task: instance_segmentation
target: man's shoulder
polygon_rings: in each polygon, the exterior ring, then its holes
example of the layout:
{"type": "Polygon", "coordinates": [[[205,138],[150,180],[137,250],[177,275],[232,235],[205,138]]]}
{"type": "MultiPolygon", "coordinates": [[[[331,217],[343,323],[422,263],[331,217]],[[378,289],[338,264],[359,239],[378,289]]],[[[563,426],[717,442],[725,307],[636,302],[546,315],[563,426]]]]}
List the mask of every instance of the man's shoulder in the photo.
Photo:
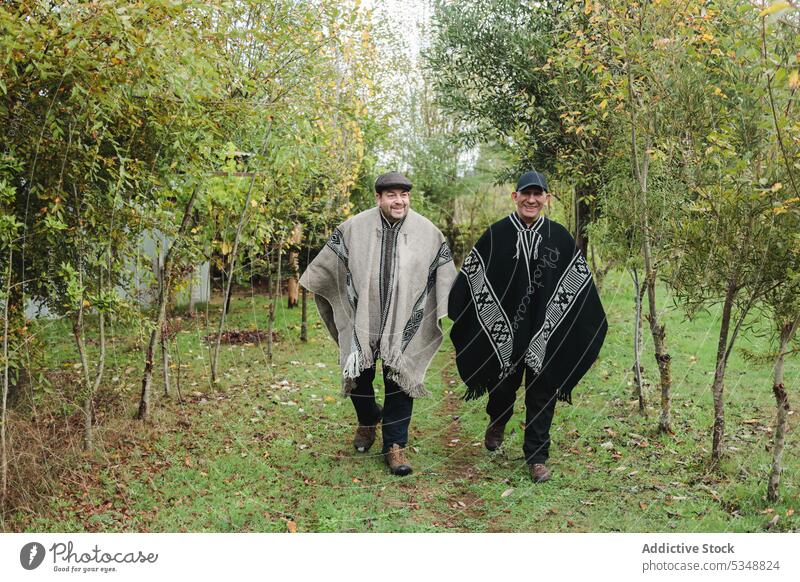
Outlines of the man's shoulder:
{"type": "Polygon", "coordinates": [[[495,222],[490,225],[487,229],[487,231],[491,230],[495,230],[499,228],[503,228],[507,227],[512,226],[508,213],[501,218],[495,222]]]}
{"type": "Polygon", "coordinates": [[[428,218],[409,208],[408,214],[405,221],[407,225],[421,231],[426,231],[439,236],[443,236],[440,229],[428,218]]]}
{"type": "Polygon", "coordinates": [[[543,227],[539,230],[546,232],[549,236],[553,237],[553,236],[561,238],[566,237],[572,241],[572,237],[568,230],[564,225],[545,216],[543,227]]]}
{"type": "Polygon", "coordinates": [[[351,228],[361,226],[372,221],[376,221],[378,208],[374,207],[366,210],[362,211],[357,214],[350,217],[339,225],[337,228],[341,231],[345,232],[351,228]]]}

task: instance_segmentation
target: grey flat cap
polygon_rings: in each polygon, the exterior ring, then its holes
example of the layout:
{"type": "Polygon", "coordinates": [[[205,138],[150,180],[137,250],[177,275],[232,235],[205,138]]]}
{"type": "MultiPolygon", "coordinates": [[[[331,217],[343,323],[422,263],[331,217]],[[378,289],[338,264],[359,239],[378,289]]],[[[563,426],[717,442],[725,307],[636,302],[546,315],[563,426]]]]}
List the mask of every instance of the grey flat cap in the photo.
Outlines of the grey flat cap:
{"type": "Polygon", "coordinates": [[[394,171],[382,174],[376,179],[375,186],[375,191],[378,193],[391,188],[401,188],[410,191],[412,188],[412,183],[401,173],[394,171]]]}

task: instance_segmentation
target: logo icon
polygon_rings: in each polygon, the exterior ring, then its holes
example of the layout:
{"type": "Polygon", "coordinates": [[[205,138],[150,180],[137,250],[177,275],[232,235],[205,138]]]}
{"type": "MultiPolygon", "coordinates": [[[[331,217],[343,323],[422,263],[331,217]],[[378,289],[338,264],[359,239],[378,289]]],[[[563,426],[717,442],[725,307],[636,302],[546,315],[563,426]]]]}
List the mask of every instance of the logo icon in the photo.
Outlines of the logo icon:
{"type": "Polygon", "coordinates": [[[32,542],[24,545],[20,553],[20,562],[23,568],[27,570],[33,570],[40,566],[45,557],[45,549],[43,545],[37,542],[32,542]]]}

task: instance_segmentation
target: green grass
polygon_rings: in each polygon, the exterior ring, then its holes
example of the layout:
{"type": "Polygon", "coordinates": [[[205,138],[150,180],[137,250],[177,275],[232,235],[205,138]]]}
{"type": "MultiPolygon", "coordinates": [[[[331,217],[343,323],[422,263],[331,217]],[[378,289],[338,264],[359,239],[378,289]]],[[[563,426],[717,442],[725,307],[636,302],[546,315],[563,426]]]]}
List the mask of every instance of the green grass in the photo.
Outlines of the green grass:
{"type": "MultiPolygon", "coordinates": [[[[156,374],[153,419],[145,425],[131,420],[138,400],[143,336],[117,328],[104,387],[98,397],[98,448],[92,456],[70,452],[68,476],[45,497],[7,522],[13,531],[285,531],[293,521],[298,531],[371,532],[487,531],[578,532],[690,532],[758,532],[776,513],[781,516],[773,531],[798,530],[798,472],[796,431],[788,434],[780,503],[770,506],[765,500],[774,410],[769,365],[754,365],[741,359],[742,350],[765,351],[768,339],[752,331],[742,338],[732,358],[726,384],[726,458],[718,471],[708,471],[712,402],[710,389],[717,336],[717,310],[687,322],[676,308],[664,308],[669,351],[672,355],[674,436],[657,435],[657,370],[648,341],[643,358],[650,414],[642,418],[633,397],[631,366],[632,308],[630,283],[623,274],[610,274],[601,292],[609,319],[609,334],[598,362],[574,392],[574,406],[559,404],[553,424],[550,464],[555,478],[541,486],[530,483],[522,455],[522,392],[502,450],[492,455],[482,447],[485,401],[463,402],[450,342],[445,340],[426,377],[434,396],[416,401],[409,444],[414,474],[402,479],[389,475],[375,445],[371,454],[356,455],[350,445],[356,417],[349,401],[340,398],[336,348],[310,304],[310,342],[298,342],[300,310],[279,309],[275,361],[268,367],[264,345],[223,346],[220,384],[210,384],[209,353],[201,337],[213,332],[218,302],[209,307],[210,320],[181,318],[173,365],[180,355],[183,403],[163,395],[159,369],[156,374]]],[[[53,371],[54,389],[41,405],[59,409],[63,418],[74,417],[75,352],[64,322],[51,322],[38,329],[48,343],[47,364],[53,371]]],[[[235,297],[227,328],[266,328],[266,298],[249,292],[235,297]]],[[[788,362],[786,381],[792,395],[800,377],[797,361],[788,362]]],[[[661,290],[662,305],[671,307],[671,299],[661,290]]]]}

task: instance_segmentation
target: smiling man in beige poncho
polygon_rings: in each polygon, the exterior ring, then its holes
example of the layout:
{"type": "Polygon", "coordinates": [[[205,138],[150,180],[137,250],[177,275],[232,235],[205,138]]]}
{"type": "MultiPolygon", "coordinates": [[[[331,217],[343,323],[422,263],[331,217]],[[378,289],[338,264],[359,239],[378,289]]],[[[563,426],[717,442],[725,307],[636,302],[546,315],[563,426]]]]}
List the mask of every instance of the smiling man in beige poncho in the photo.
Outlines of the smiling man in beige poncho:
{"type": "Polygon", "coordinates": [[[339,346],[344,390],[354,404],[359,424],[353,443],[358,452],[366,452],[375,440],[377,424],[382,422],[383,453],[393,475],[408,475],[412,470],[404,456],[414,399],[428,394],[423,383],[425,373],[443,338],[439,320],[447,314],[447,297],[456,274],[449,248],[441,232],[427,219],[410,209],[412,183],[399,172],[389,172],[378,177],[375,184],[376,207],[359,213],[336,228],[325,246],[303,274],[299,283],[314,294],[321,317],[339,346]],[[372,384],[377,359],[381,359],[386,393],[383,407],[377,404],[372,384]]]}

